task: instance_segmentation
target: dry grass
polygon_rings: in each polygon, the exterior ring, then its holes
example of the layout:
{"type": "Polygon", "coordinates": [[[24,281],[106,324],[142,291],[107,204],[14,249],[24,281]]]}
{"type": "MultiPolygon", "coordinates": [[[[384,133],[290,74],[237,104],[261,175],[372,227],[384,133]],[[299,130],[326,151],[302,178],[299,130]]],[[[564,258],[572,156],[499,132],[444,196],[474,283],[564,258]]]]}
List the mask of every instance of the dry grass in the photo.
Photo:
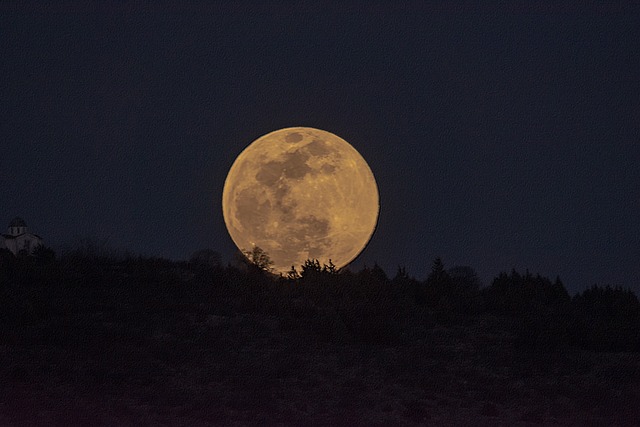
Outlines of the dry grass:
{"type": "Polygon", "coordinates": [[[453,322],[438,321],[431,311],[413,305],[407,297],[385,300],[381,290],[371,293],[367,287],[351,290],[343,284],[324,293],[321,288],[289,287],[270,282],[245,283],[246,277],[232,271],[214,286],[202,278],[179,279],[151,267],[141,275],[91,273],[99,284],[89,283],[85,273],[75,276],[64,273],[56,285],[3,288],[0,319],[0,425],[110,425],[465,425],[638,425],[640,410],[640,353],[595,353],[557,344],[552,350],[525,347],[504,319],[486,314],[464,317],[453,322]]]}
{"type": "Polygon", "coordinates": [[[73,318],[62,317],[9,334],[13,341],[0,347],[0,423],[6,425],[137,425],[151,424],[192,425],[289,425],[300,424],[411,425],[423,424],[469,425],[632,425],[640,416],[637,404],[640,399],[640,361],[637,354],[600,354],[567,349],[546,353],[516,349],[509,334],[486,331],[481,318],[475,325],[427,328],[421,337],[390,345],[363,344],[343,336],[342,342],[327,338],[324,330],[315,335],[313,322],[300,321],[296,328],[275,317],[248,314],[231,316],[203,313],[201,309],[189,311],[182,307],[182,311],[159,311],[138,316],[123,308],[107,313],[79,313],[73,318]]]}

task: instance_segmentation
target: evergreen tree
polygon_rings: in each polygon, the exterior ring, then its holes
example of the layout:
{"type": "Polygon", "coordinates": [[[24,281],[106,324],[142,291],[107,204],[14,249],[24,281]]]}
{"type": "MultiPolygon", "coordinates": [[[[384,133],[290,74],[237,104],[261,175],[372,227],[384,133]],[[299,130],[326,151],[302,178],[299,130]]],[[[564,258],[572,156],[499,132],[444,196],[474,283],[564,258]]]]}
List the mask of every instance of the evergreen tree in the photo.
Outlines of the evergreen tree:
{"type": "Polygon", "coordinates": [[[422,292],[418,294],[418,302],[425,304],[429,307],[434,308],[439,305],[443,297],[449,297],[452,290],[451,279],[445,269],[442,260],[438,257],[433,261],[431,271],[425,282],[422,292]]]}
{"type": "Polygon", "coordinates": [[[604,287],[594,286],[580,293],[575,295],[572,301],[573,314],[572,337],[577,344],[583,347],[597,350],[616,351],[640,351],[640,303],[634,293],[628,289],[608,286],[604,287]]]}

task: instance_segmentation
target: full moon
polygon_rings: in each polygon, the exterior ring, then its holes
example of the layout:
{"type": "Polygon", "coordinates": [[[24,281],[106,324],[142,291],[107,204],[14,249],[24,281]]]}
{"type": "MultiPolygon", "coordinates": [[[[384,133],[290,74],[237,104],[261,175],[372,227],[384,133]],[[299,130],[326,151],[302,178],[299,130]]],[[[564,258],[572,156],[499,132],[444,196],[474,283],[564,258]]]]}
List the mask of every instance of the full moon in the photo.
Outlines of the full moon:
{"type": "Polygon", "coordinates": [[[374,176],[364,158],[345,140],[327,131],[306,127],[292,127],[274,131],[259,138],[242,151],[233,164],[224,183],[222,206],[225,223],[233,241],[239,249],[246,251],[258,246],[270,257],[276,272],[284,273],[294,266],[298,269],[307,259],[318,260],[321,264],[328,264],[330,259],[337,268],[343,268],[359,255],[370,239],[375,229],[379,211],[379,196],[374,176]]]}

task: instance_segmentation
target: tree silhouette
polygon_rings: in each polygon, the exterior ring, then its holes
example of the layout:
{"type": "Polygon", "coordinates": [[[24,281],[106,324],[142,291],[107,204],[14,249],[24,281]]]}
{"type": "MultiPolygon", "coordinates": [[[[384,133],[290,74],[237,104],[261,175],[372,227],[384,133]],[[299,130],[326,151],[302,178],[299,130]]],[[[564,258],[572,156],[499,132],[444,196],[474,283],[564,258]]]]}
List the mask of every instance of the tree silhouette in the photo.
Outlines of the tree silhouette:
{"type": "Polygon", "coordinates": [[[470,292],[473,293],[478,291],[481,285],[480,280],[477,275],[477,274],[473,268],[468,266],[454,266],[447,270],[448,273],[454,286],[462,291],[470,292]]]}
{"type": "Polygon", "coordinates": [[[397,269],[396,274],[392,280],[395,283],[404,282],[409,280],[410,279],[405,266],[401,266],[399,265],[397,269]]]}
{"type": "Polygon", "coordinates": [[[442,282],[448,279],[448,275],[444,269],[444,265],[440,257],[438,257],[433,261],[431,269],[431,273],[427,279],[428,281],[430,280],[435,283],[442,282]]]}
{"type": "Polygon", "coordinates": [[[539,275],[533,276],[527,271],[523,276],[513,269],[510,275],[502,272],[494,280],[491,286],[483,290],[482,294],[489,310],[498,314],[519,316],[523,313],[539,311],[546,307],[558,310],[565,308],[571,299],[558,276],[554,284],[548,279],[539,275]]]}
{"type": "Polygon", "coordinates": [[[209,249],[194,252],[187,263],[155,258],[135,257],[121,258],[99,241],[81,240],[78,247],[56,258],[52,250],[44,247],[36,248],[31,256],[17,257],[7,250],[0,250],[0,305],[5,319],[18,324],[24,319],[34,322],[62,309],[62,304],[49,296],[59,291],[62,299],[85,292],[88,305],[95,295],[128,295],[130,299],[145,300],[154,307],[171,306],[179,298],[191,298],[223,313],[241,313],[277,316],[287,328],[299,328],[302,321],[309,332],[330,340],[347,339],[365,343],[392,343],[399,339],[422,337],[432,326],[481,320],[509,332],[510,341],[517,347],[554,349],[569,345],[597,351],[640,351],[640,302],[628,288],[594,286],[570,298],[560,278],[553,280],[526,272],[500,273],[488,287],[480,289],[480,282],[473,268],[466,266],[446,268],[441,258],[433,259],[430,273],[424,281],[417,281],[400,265],[391,281],[377,262],[356,272],[337,268],[330,260],[326,265],[315,259],[308,259],[303,265],[279,276],[271,275],[273,262],[260,247],[238,253],[245,268],[220,265],[219,254],[209,249]]]}
{"type": "Polygon", "coordinates": [[[221,267],[222,263],[221,256],[217,251],[210,249],[203,249],[196,251],[190,256],[189,261],[193,266],[205,268],[217,268],[221,267]]]}
{"type": "Polygon", "coordinates": [[[318,259],[307,259],[301,267],[301,272],[300,274],[302,278],[316,277],[321,276],[329,276],[338,274],[339,271],[333,263],[331,259],[329,259],[329,263],[321,265],[318,259]]]}
{"type": "Polygon", "coordinates": [[[618,351],[626,350],[635,351],[640,350],[640,303],[635,294],[629,290],[618,287],[608,286],[604,287],[594,286],[580,293],[576,294],[572,300],[573,316],[574,322],[572,326],[572,337],[578,345],[595,350],[618,351]]]}
{"type": "Polygon", "coordinates": [[[427,278],[421,290],[418,294],[416,299],[419,304],[425,304],[431,308],[436,308],[440,303],[442,298],[450,296],[452,291],[452,282],[450,277],[444,267],[444,265],[440,257],[438,257],[432,262],[431,272],[427,278]]]}
{"type": "Polygon", "coordinates": [[[50,263],[55,261],[56,254],[54,250],[41,244],[36,246],[32,252],[31,255],[37,262],[42,263],[50,263]]]}
{"type": "Polygon", "coordinates": [[[295,265],[292,265],[290,270],[288,271],[287,272],[285,277],[290,280],[294,280],[293,281],[300,279],[301,275],[300,274],[295,267],[295,265]]]}
{"type": "Polygon", "coordinates": [[[254,246],[252,250],[244,250],[242,251],[247,260],[251,262],[251,265],[255,266],[258,270],[270,273],[274,272],[272,267],[274,263],[266,252],[258,246],[254,246]]]}
{"type": "Polygon", "coordinates": [[[304,278],[315,277],[322,273],[322,268],[318,259],[307,259],[301,267],[301,277],[304,278]]]}
{"type": "Polygon", "coordinates": [[[508,318],[506,322],[515,334],[517,339],[516,344],[520,346],[532,347],[555,347],[567,342],[569,319],[570,298],[559,277],[555,282],[539,275],[533,276],[528,270],[523,276],[513,269],[510,275],[504,272],[499,274],[488,288],[483,289],[480,293],[484,300],[486,308],[490,313],[508,318]]]}

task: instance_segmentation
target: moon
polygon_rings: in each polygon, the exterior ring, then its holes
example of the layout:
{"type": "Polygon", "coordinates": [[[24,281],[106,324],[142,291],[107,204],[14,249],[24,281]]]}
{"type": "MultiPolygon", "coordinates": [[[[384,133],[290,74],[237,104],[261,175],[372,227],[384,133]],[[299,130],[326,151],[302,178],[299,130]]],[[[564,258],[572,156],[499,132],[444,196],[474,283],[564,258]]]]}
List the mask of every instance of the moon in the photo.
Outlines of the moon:
{"type": "Polygon", "coordinates": [[[224,184],[222,205],[225,224],[234,243],[240,250],[250,250],[257,246],[264,250],[272,261],[275,272],[285,273],[293,266],[299,268],[307,259],[318,260],[321,264],[328,264],[330,259],[337,268],[343,268],[359,255],[369,241],[376,227],[379,210],[379,194],[373,174],[364,158],[345,140],[327,131],[308,127],[291,127],[274,131],[258,138],[240,153],[231,167],[224,184]]]}

